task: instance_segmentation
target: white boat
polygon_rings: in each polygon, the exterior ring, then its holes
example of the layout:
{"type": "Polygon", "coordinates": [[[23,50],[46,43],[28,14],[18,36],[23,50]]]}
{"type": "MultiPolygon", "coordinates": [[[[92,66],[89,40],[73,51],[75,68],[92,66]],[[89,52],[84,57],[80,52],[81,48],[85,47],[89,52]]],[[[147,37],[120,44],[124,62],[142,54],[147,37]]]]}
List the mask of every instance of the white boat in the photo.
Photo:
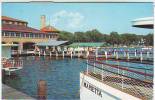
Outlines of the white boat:
{"type": "Polygon", "coordinates": [[[11,58],[11,48],[12,46],[16,46],[18,45],[10,44],[2,44],[2,70],[6,71],[7,73],[8,71],[10,76],[11,72],[22,69],[23,67],[23,60],[19,59],[18,60],[12,59],[11,58]]]}

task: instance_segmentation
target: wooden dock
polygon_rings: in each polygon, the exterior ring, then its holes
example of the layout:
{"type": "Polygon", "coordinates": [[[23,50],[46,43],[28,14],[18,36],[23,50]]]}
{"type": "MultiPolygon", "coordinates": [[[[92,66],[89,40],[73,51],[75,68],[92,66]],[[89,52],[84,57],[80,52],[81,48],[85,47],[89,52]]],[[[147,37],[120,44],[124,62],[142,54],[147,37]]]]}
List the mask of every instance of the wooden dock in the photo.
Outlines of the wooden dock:
{"type": "Polygon", "coordinates": [[[35,98],[33,98],[24,93],[21,92],[15,89],[4,84],[2,86],[2,99],[13,99],[11,100],[15,99],[13,100],[18,99],[24,99],[31,100],[35,100],[35,98]]]}

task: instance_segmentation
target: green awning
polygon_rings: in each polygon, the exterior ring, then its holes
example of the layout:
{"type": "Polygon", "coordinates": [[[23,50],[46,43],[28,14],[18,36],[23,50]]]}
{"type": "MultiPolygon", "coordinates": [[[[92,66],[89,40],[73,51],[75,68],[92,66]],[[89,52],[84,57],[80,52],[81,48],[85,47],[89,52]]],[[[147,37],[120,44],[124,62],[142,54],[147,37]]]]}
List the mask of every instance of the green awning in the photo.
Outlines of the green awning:
{"type": "Polygon", "coordinates": [[[71,47],[100,47],[105,46],[105,43],[99,42],[96,43],[94,42],[91,43],[91,42],[87,43],[73,43],[70,45],[68,46],[71,47]]]}

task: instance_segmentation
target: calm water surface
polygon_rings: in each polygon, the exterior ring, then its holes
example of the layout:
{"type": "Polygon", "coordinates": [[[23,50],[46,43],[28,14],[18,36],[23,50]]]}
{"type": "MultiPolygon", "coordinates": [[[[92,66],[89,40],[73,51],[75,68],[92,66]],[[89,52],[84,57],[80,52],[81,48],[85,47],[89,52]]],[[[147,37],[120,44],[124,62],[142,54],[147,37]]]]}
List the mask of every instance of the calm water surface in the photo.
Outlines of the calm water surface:
{"type": "Polygon", "coordinates": [[[6,84],[19,90],[35,98],[37,98],[37,82],[40,80],[45,80],[47,83],[47,98],[53,100],[69,100],[78,99],[80,98],[79,93],[79,76],[80,72],[86,70],[86,66],[85,63],[82,63],[86,60],[78,59],[79,58],[72,59],[68,58],[62,59],[51,59],[48,57],[44,58],[46,57],[24,57],[22,58],[24,61],[24,66],[22,70],[16,71],[16,76],[8,77],[5,78],[5,84],[6,84]]]}

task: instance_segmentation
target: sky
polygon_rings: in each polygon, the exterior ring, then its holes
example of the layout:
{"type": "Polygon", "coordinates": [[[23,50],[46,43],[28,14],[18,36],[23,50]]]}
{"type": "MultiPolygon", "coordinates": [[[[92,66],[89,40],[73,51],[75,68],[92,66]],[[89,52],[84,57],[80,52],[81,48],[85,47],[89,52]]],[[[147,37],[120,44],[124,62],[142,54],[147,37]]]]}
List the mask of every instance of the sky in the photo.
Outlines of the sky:
{"type": "Polygon", "coordinates": [[[59,30],[73,32],[77,32],[81,31],[84,32],[89,30],[96,29],[105,34],[110,34],[110,32],[115,31],[121,34],[124,33],[133,33],[141,35],[144,35],[149,33],[153,33],[153,29],[147,29],[132,27],[132,21],[138,18],[148,17],[152,17],[153,15],[153,3],[52,3],[46,2],[36,3],[32,2],[34,3],[2,3],[2,15],[11,17],[27,21],[28,22],[28,26],[35,28],[40,29],[41,24],[40,21],[41,15],[45,15],[46,17],[46,25],[50,25],[53,26],[59,30]]]}

